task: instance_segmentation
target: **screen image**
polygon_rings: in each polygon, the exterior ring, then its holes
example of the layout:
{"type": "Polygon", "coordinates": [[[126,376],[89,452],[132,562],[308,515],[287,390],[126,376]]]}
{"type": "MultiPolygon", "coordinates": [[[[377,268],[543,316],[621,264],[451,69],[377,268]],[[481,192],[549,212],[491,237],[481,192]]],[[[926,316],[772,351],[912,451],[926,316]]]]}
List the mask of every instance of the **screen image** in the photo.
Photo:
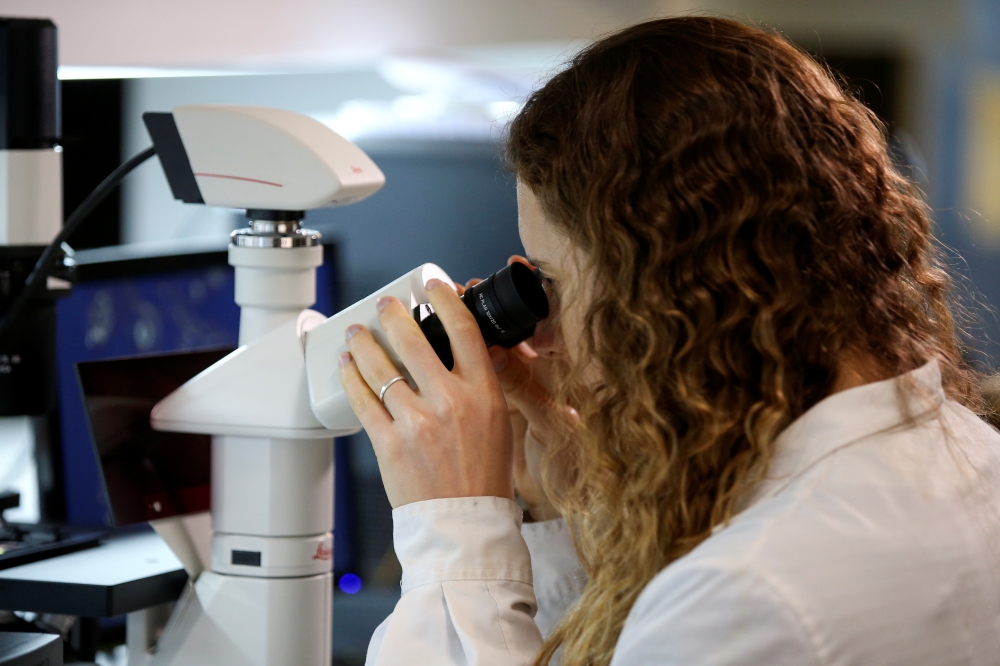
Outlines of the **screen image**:
{"type": "Polygon", "coordinates": [[[149,415],[154,405],[188,380],[232,351],[227,349],[173,353],[77,363],[77,371],[89,427],[99,463],[107,501],[115,524],[119,526],[210,509],[211,437],[206,435],[154,431],[149,424],[149,415]]]}

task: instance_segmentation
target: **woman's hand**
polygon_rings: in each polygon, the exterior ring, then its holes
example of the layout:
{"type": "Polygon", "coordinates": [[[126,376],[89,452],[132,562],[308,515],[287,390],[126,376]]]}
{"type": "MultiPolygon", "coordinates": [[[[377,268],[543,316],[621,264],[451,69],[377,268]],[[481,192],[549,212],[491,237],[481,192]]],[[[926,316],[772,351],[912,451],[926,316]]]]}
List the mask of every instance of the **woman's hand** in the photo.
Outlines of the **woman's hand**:
{"type": "Polygon", "coordinates": [[[540,356],[525,342],[509,350],[499,347],[490,348],[489,352],[506,398],[513,429],[514,453],[514,482],[518,495],[524,502],[534,520],[550,520],[560,516],[550,501],[542,483],[541,463],[546,447],[559,433],[559,429],[575,422],[576,416],[574,409],[556,407],[551,392],[551,366],[555,361],[540,356]]]}
{"type": "Polygon", "coordinates": [[[406,366],[418,387],[415,392],[403,381],[397,381],[385,391],[383,406],[377,394],[385,383],[401,374],[365,326],[355,325],[346,329],[350,351],[341,356],[341,384],[373,444],[388,497],[393,508],[418,501],[452,497],[495,496],[513,499],[513,458],[511,424],[505,400],[477,323],[455,292],[437,279],[427,282],[426,294],[452,342],[455,366],[450,373],[440,361],[408,309],[396,298],[379,299],[379,320],[390,344],[406,366]]]}
{"type": "MultiPolygon", "coordinates": [[[[489,353],[506,398],[513,431],[514,482],[517,495],[525,504],[531,517],[536,520],[557,519],[560,515],[552,505],[544,489],[541,470],[541,464],[545,449],[560,427],[573,426],[578,419],[574,410],[555,406],[552,394],[552,364],[558,362],[553,358],[541,356],[530,346],[530,341],[518,345],[509,350],[499,347],[490,348],[489,353]]],[[[458,287],[460,295],[482,280],[475,278],[458,287]]],[[[535,269],[525,257],[516,255],[508,259],[508,264],[517,261],[535,269]]]]}

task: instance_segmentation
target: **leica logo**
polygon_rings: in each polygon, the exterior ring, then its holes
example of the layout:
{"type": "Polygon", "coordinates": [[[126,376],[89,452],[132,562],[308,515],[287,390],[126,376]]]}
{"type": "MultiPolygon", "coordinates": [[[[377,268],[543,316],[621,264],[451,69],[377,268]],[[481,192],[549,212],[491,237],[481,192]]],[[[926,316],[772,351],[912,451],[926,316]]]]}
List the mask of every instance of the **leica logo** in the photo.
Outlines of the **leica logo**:
{"type": "Polygon", "coordinates": [[[319,543],[315,553],[312,557],[313,560],[317,560],[328,561],[333,559],[333,552],[332,547],[329,547],[322,543],[319,543]]]}

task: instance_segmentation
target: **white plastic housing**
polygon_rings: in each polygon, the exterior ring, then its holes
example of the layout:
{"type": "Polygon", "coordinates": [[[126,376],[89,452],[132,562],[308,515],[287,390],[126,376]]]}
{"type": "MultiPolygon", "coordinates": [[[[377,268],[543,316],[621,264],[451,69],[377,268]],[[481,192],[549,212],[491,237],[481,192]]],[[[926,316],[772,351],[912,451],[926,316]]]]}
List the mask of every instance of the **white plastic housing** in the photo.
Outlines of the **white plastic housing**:
{"type": "Polygon", "coordinates": [[[315,535],[328,532],[333,528],[334,482],[333,443],[331,439],[306,440],[250,438],[219,435],[212,440],[212,518],[214,532],[219,533],[282,537],[315,535]]]}
{"type": "Polygon", "coordinates": [[[0,245],[45,245],[51,242],[59,232],[62,226],[62,153],[54,149],[36,149],[32,150],[0,150],[0,245]]]}
{"type": "Polygon", "coordinates": [[[231,245],[228,251],[230,265],[235,267],[235,301],[241,307],[239,341],[243,345],[278,328],[282,325],[298,318],[300,312],[314,303],[316,299],[316,269],[323,262],[323,251],[321,246],[293,248],[256,248],[231,245]]]}
{"type": "Polygon", "coordinates": [[[183,565],[190,578],[195,579],[208,567],[210,560],[212,529],[210,512],[205,512],[175,516],[150,521],[150,525],[167,544],[183,565]]]}
{"type": "Polygon", "coordinates": [[[331,658],[332,620],[332,573],[308,577],[262,578],[228,575],[205,571],[194,584],[189,584],[176,605],[155,652],[140,649],[130,650],[128,664],[140,666],[329,666],[331,658]]]}
{"type": "Polygon", "coordinates": [[[297,248],[259,248],[230,246],[228,262],[236,268],[236,301],[241,307],[239,340],[241,347],[187,382],[154,406],[150,416],[152,426],[159,430],[269,438],[316,439],[334,436],[313,415],[307,399],[303,351],[299,338],[298,321],[303,310],[314,302],[316,293],[315,270],[322,262],[322,248],[318,246],[297,248]]]}
{"type": "MultiPolygon", "coordinates": [[[[150,418],[153,429],[160,430],[264,438],[319,439],[357,432],[361,427],[340,384],[338,359],[346,349],[345,330],[352,324],[359,323],[368,327],[413,387],[412,379],[386,339],[379,322],[375,303],[381,296],[394,296],[411,307],[428,302],[423,286],[429,279],[436,278],[455,286],[447,274],[437,266],[428,262],[330,318],[311,310],[302,310],[293,321],[294,309],[283,314],[289,319],[276,329],[252,340],[199,374],[162,400],[153,408],[150,418]]],[[[263,253],[271,251],[248,248],[247,253],[263,253]]],[[[279,311],[270,308],[268,316],[278,316],[279,311]]],[[[241,320],[241,343],[244,339],[244,325],[241,320]]]]}
{"type": "Polygon", "coordinates": [[[246,344],[200,373],[155,405],[150,416],[151,426],[157,430],[265,438],[302,439],[323,439],[345,433],[328,431],[316,418],[310,406],[303,351],[299,338],[297,320],[292,320],[277,329],[246,344]]]}
{"type": "Polygon", "coordinates": [[[367,326],[414,389],[412,379],[401,361],[389,345],[378,319],[376,301],[383,296],[394,296],[411,307],[428,302],[424,288],[427,281],[435,277],[454,287],[454,283],[442,269],[434,264],[426,263],[321,323],[314,319],[303,323],[306,371],[312,412],[322,425],[332,430],[358,430],[362,426],[354,413],[340,383],[338,362],[340,354],[348,350],[345,335],[346,328],[354,323],[367,326]]]}
{"type": "Polygon", "coordinates": [[[276,538],[244,535],[216,534],[212,541],[211,570],[221,574],[257,577],[287,577],[317,575],[332,572],[333,538],[331,531],[322,534],[305,537],[276,538]],[[259,566],[233,563],[232,551],[257,552],[261,558],[259,566]]]}
{"type": "Polygon", "coordinates": [[[371,195],[383,186],[385,177],[373,161],[359,148],[313,118],[284,110],[259,107],[211,105],[193,105],[174,108],[173,116],[205,205],[249,209],[301,210],[352,203],[371,195]]]}

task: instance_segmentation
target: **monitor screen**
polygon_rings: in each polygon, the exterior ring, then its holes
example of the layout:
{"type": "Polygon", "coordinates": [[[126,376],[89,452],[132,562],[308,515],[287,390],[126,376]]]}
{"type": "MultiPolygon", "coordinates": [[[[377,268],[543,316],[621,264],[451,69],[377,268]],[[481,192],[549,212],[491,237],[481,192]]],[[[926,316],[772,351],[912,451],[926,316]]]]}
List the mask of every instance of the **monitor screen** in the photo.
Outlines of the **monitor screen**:
{"type": "Polygon", "coordinates": [[[228,354],[232,348],[214,350],[161,354],[109,360],[80,362],[76,366],[89,427],[101,469],[106,497],[115,524],[119,526],[210,509],[211,448],[209,435],[153,431],[149,424],[149,415],[153,406],[188,380],[228,354]]]}

